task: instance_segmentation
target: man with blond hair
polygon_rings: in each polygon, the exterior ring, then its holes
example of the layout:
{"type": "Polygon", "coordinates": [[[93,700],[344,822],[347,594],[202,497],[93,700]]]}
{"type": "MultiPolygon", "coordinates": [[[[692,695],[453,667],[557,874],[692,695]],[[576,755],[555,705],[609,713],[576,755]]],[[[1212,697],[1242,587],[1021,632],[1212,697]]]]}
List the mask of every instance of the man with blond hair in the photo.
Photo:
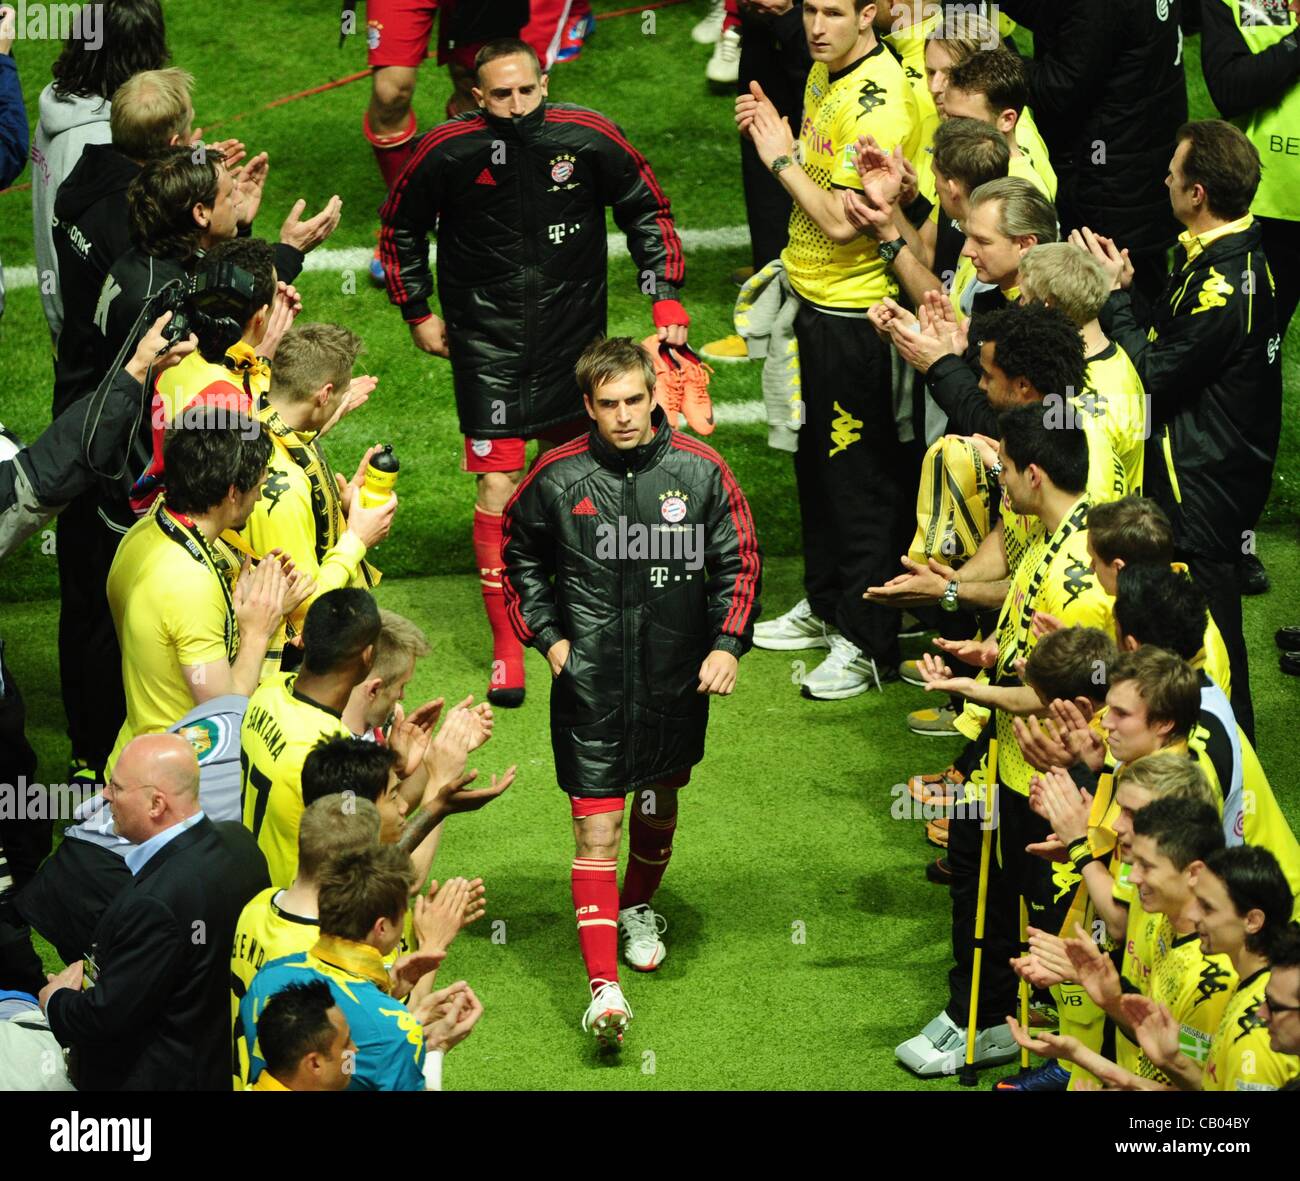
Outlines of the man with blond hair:
{"type": "Polygon", "coordinates": [[[228,964],[231,941],[242,906],[267,884],[266,863],[251,838],[237,823],[212,824],[199,806],[199,765],[192,745],[178,734],[137,737],[122,751],[105,791],[118,831],[136,846],[125,855],[133,879],[105,911],[85,956],[51,978],[39,999],[59,1044],[73,1049],[72,1076],[79,1090],[216,1090],[229,1085],[228,964]]]}
{"type": "Polygon", "coordinates": [[[366,507],[357,493],[363,482],[366,465],[377,446],[365,452],[350,484],[335,476],[320,441],[351,410],[365,403],[378,381],[372,377],[351,377],[356,358],[362,347],[361,337],[341,325],[325,323],[294,324],[276,345],[269,388],[257,400],[257,415],[272,440],[273,448],[263,495],[249,520],[245,535],[255,553],[264,554],[279,548],[316,581],[315,595],[300,608],[299,623],[311,601],[330,590],[347,586],[368,588],[378,584],[380,574],[364,560],[367,551],[388,536],[398,502],[395,493],[378,507],[366,507]]]}
{"type": "Polygon", "coordinates": [[[1076,408],[1100,422],[1124,470],[1128,493],[1141,495],[1145,438],[1149,432],[1147,406],[1142,381],[1127,353],[1102,330],[1098,317],[1109,296],[1110,281],[1100,264],[1068,243],[1042,243],[1026,253],[1020,264],[1020,290],[1022,300],[1059,308],[1077,325],[1084,344],[1087,367],[1086,388],[1078,393],[1076,408]]]}

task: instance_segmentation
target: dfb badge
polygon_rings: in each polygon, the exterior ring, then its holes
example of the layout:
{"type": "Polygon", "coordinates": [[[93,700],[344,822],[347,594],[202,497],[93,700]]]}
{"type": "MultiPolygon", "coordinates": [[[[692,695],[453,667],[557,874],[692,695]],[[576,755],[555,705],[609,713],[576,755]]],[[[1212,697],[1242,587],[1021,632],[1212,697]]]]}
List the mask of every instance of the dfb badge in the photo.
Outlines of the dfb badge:
{"type": "Polygon", "coordinates": [[[664,521],[670,524],[680,523],[687,516],[686,494],[678,490],[663,493],[660,497],[661,505],[661,515],[664,521]]]}

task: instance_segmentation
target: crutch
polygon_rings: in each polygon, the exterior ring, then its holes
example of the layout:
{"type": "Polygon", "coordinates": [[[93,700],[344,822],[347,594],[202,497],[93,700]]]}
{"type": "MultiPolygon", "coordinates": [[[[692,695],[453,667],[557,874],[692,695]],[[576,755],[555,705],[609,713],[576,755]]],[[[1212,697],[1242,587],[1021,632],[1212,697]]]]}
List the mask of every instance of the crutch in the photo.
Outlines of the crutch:
{"type": "Polygon", "coordinates": [[[993,819],[996,815],[997,797],[997,770],[998,740],[993,736],[990,741],[985,780],[985,795],[978,883],[971,985],[965,1057],[964,1063],[959,1073],[959,1083],[964,1086],[974,1086],[977,1082],[977,1072],[974,1062],[977,1018],[985,925],[988,884],[992,849],[993,819]]]}

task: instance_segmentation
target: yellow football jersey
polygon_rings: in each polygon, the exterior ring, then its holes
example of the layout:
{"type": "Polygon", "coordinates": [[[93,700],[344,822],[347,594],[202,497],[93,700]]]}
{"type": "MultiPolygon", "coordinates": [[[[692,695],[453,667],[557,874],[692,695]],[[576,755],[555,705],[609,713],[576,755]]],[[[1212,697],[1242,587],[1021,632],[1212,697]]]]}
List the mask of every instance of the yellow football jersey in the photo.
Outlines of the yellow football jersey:
{"type": "MultiPolygon", "coordinates": [[[[811,180],[825,191],[862,186],[854,163],[858,136],[871,134],[886,152],[899,143],[909,160],[917,160],[921,139],[921,119],[915,95],[899,61],[881,41],[876,48],[844,72],[831,78],[824,63],[813,63],[805,89],[803,120],[797,144],[799,164],[811,180]]],[[[845,246],[833,243],[796,201],[789,220],[789,242],[781,256],[793,289],[805,301],[828,308],[863,310],[898,292],[898,285],[881,258],[875,241],[860,234],[845,246]]]]}
{"type": "MultiPolygon", "coordinates": [[[[1015,679],[1014,662],[1029,656],[1037,642],[1032,629],[1033,614],[1042,611],[1057,617],[1065,627],[1077,626],[1107,628],[1113,611],[1113,599],[1105,593],[1089,568],[1086,525],[1087,497],[1078,500],[1050,538],[1039,535],[1031,540],[1024,556],[1012,574],[1010,590],[1002,607],[997,627],[999,649],[994,681],[1009,684],[1015,679]]],[[[996,719],[999,746],[998,781],[1025,796],[1035,771],[1024,761],[1013,731],[1011,716],[997,710],[996,719]]]]}
{"type": "Polygon", "coordinates": [[[1030,160],[1037,177],[1042,181],[1046,194],[1051,200],[1055,201],[1058,185],[1057,177],[1050,161],[1050,155],[1037,127],[1031,109],[1027,106],[1023,109],[1016,127],[1016,138],[1018,147],[1030,160]]]}
{"type": "MultiPolygon", "coordinates": [[[[1207,1062],[1212,1038],[1218,1027],[1237,982],[1236,975],[1227,957],[1219,955],[1207,956],[1201,952],[1199,936],[1194,932],[1179,936],[1166,915],[1149,915],[1146,932],[1149,969],[1141,983],[1126,975],[1142,994],[1167,1007],[1180,1026],[1179,1047],[1182,1053],[1203,1067],[1207,1062]]],[[[1116,1030],[1117,1063],[1140,1077],[1166,1083],[1168,1079],[1122,1031],[1116,1030]]],[[[1140,910],[1139,904],[1130,910],[1140,910]]]]}
{"type": "Polygon", "coordinates": [[[1238,726],[1234,735],[1228,734],[1221,718],[1206,709],[1207,692],[1203,691],[1201,713],[1187,743],[1187,749],[1215,789],[1221,812],[1226,805],[1235,811],[1227,841],[1262,847],[1274,855],[1295,898],[1294,918],[1300,921],[1300,846],[1279,804],[1253,747],[1238,726]]]}
{"type": "Polygon", "coordinates": [[[904,73],[914,93],[920,120],[920,137],[917,155],[909,158],[916,169],[919,194],[933,205],[938,205],[930,151],[935,131],[939,123],[939,115],[932,96],[929,91],[925,70],[925,52],[927,40],[942,22],[942,13],[936,9],[918,23],[885,35],[883,39],[897,54],[901,60],[904,73]]]}
{"type": "Polygon", "coordinates": [[[289,886],[296,874],[298,829],[304,807],[301,784],[302,766],[308,754],[320,739],[351,735],[339,714],[295,692],[296,673],[278,675],[263,682],[249,700],[241,733],[243,824],[252,831],[267,860],[272,885],[289,886]]]}
{"type": "MultiPolygon", "coordinates": [[[[315,598],[335,588],[369,586],[362,570],[366,547],[355,534],[347,531],[338,496],[328,492],[336,487],[334,474],[315,435],[294,432],[288,438],[301,457],[316,469],[324,495],[316,504],[308,472],[296,461],[279,435],[273,434],[274,445],[266,482],[242,533],[256,554],[265,554],[278,547],[292,558],[297,569],[310,575],[316,582],[315,598]]],[[[258,414],[264,421],[270,411],[264,406],[258,414]]],[[[304,604],[295,615],[303,617],[309,604],[304,604]]]]}
{"type": "MultiPolygon", "coordinates": [[[[237,1022],[239,1003],[247,992],[257,971],[266,963],[286,955],[308,951],[319,939],[318,919],[293,914],[277,906],[276,899],[283,891],[282,887],[272,886],[257,895],[247,903],[241,912],[232,944],[231,961],[231,1021],[233,1030],[237,1022]]],[[[239,1071],[233,1073],[233,1089],[240,1090],[243,1086],[239,1071]]],[[[262,1080],[270,1076],[263,1073],[262,1080]]]]}
{"type": "Polygon", "coordinates": [[[1036,187],[1042,195],[1050,200],[1054,199],[1054,194],[1049,190],[1048,183],[1029,154],[1022,151],[1021,155],[1013,156],[1009,161],[1007,174],[1011,177],[1028,181],[1036,187]]]}
{"type": "Polygon", "coordinates": [[[128,712],[106,767],[110,772],[125,745],[137,735],[162,732],[194,708],[195,700],[183,669],[237,658],[239,641],[231,590],[223,571],[239,566],[220,540],[207,542],[197,528],[165,510],[160,497],[148,513],[129,530],[117,548],[107,580],[107,597],[122,654],[122,675],[128,712]]]}
{"type": "Polygon", "coordinates": [[[1127,493],[1141,495],[1145,444],[1149,430],[1147,401],[1141,379],[1126,352],[1112,340],[1102,352],[1087,360],[1087,390],[1076,400],[1080,411],[1096,419],[1103,429],[1124,470],[1127,493]]]}
{"type": "Polygon", "coordinates": [[[1211,1043],[1210,1052],[1202,1077],[1202,1089],[1208,1091],[1262,1091],[1277,1090],[1300,1074],[1300,1057],[1272,1051],[1267,1026],[1257,1015],[1270,975],[1268,969],[1262,969],[1240,982],[1227,1005],[1222,1019],[1211,1043]]]}

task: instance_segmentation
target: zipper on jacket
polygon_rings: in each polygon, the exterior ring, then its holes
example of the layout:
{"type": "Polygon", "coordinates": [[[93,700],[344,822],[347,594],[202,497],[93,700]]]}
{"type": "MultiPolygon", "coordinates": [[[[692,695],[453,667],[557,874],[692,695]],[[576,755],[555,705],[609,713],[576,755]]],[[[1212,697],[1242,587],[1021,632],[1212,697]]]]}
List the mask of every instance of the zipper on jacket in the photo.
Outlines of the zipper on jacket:
{"type": "MultiPolygon", "coordinates": [[[[625,763],[630,778],[635,766],[631,744],[633,732],[632,710],[634,706],[633,661],[637,654],[636,638],[634,632],[634,614],[632,610],[631,589],[637,580],[628,577],[626,559],[619,563],[621,585],[624,667],[624,735],[623,746],[625,763]]],[[[623,497],[623,516],[629,523],[638,519],[633,515],[636,506],[635,473],[629,469],[624,480],[623,497]]]]}
{"type": "Polygon", "coordinates": [[[524,317],[522,334],[523,356],[518,393],[522,423],[528,421],[531,414],[531,399],[529,391],[532,379],[537,293],[536,271],[539,255],[537,243],[536,204],[533,198],[533,174],[524,142],[521,137],[515,150],[521,154],[518,170],[525,266],[524,317]]]}

